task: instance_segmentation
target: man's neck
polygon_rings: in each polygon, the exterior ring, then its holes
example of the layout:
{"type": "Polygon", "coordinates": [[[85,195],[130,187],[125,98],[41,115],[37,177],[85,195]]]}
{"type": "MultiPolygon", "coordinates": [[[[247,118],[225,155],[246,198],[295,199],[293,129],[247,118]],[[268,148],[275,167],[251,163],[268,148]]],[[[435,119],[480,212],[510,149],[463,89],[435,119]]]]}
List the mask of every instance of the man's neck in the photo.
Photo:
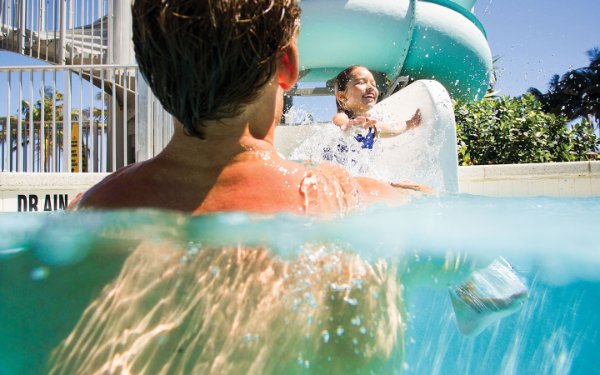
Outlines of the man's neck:
{"type": "Polygon", "coordinates": [[[263,88],[258,98],[252,103],[245,106],[241,114],[233,118],[205,122],[202,129],[205,133],[205,140],[185,134],[181,123],[175,123],[175,133],[171,141],[160,156],[191,167],[221,168],[234,160],[238,155],[253,151],[274,151],[274,137],[275,127],[279,121],[283,100],[283,92],[278,85],[270,83],[263,88]]]}

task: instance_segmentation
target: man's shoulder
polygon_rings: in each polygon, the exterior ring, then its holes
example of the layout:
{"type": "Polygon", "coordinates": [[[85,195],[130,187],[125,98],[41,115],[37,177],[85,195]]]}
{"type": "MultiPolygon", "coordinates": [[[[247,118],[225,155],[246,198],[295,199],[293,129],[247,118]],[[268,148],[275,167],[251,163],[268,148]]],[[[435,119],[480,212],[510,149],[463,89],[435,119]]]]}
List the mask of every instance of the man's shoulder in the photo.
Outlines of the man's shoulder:
{"type": "Polygon", "coordinates": [[[135,184],[135,179],[130,177],[133,166],[126,166],[112,173],[82,194],[73,205],[74,209],[85,208],[116,208],[126,206],[135,184]]]}

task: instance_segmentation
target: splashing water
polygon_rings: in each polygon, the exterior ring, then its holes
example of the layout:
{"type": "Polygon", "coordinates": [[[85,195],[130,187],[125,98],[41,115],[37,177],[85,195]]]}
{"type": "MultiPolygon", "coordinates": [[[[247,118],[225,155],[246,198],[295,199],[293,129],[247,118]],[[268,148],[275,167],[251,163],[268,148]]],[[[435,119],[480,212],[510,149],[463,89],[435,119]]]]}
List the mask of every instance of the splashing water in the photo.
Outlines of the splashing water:
{"type": "Polygon", "coordinates": [[[340,164],[354,176],[364,176],[391,182],[409,181],[421,183],[437,188],[443,186],[443,177],[440,172],[437,159],[445,134],[438,130],[432,130],[427,123],[396,138],[391,142],[386,139],[377,139],[372,149],[362,149],[359,144],[354,138],[354,131],[343,132],[335,125],[329,123],[315,127],[313,132],[291,152],[288,158],[294,160],[309,160],[315,162],[321,162],[326,161],[340,164]],[[433,166],[432,168],[423,168],[423,164],[433,166]]]}
{"type": "Polygon", "coordinates": [[[310,135],[295,148],[289,156],[289,159],[296,160],[309,160],[313,162],[321,162],[325,161],[337,163],[345,167],[352,175],[363,176],[372,175],[375,170],[372,165],[373,161],[380,153],[379,149],[367,150],[361,149],[360,144],[354,139],[355,131],[342,132],[338,127],[331,123],[327,123],[314,128],[314,132],[310,135]]]}

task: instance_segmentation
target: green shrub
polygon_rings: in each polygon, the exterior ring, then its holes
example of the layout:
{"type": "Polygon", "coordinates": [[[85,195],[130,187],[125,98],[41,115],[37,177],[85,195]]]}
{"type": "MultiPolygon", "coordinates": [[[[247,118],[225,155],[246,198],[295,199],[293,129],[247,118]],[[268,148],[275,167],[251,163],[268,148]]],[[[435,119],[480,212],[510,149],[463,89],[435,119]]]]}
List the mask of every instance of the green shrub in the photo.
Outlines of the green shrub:
{"type": "Polygon", "coordinates": [[[543,112],[540,105],[530,93],[518,98],[502,97],[476,102],[455,102],[455,113],[457,129],[458,156],[460,165],[476,165],[575,161],[596,159],[599,141],[588,121],[584,120],[576,124],[570,126],[566,117],[543,112]]]}

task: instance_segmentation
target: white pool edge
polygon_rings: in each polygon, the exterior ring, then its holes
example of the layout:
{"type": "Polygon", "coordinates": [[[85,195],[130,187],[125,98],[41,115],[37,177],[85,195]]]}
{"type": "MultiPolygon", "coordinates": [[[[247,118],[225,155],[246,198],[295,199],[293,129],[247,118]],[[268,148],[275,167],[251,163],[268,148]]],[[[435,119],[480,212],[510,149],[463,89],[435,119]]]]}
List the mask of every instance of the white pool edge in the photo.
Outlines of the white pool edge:
{"type": "MultiPolygon", "coordinates": [[[[497,165],[458,167],[460,193],[500,197],[521,196],[584,197],[600,196],[600,161],[584,162],[497,165]]],[[[0,212],[39,211],[61,209],[65,202],[71,200],[108,175],[107,173],[18,173],[0,172],[0,212]]]]}
{"type": "Polygon", "coordinates": [[[590,161],[588,162],[576,162],[498,165],[459,167],[459,175],[460,193],[490,196],[542,196],[565,197],[585,197],[600,196],[600,161],[590,161]]]}

